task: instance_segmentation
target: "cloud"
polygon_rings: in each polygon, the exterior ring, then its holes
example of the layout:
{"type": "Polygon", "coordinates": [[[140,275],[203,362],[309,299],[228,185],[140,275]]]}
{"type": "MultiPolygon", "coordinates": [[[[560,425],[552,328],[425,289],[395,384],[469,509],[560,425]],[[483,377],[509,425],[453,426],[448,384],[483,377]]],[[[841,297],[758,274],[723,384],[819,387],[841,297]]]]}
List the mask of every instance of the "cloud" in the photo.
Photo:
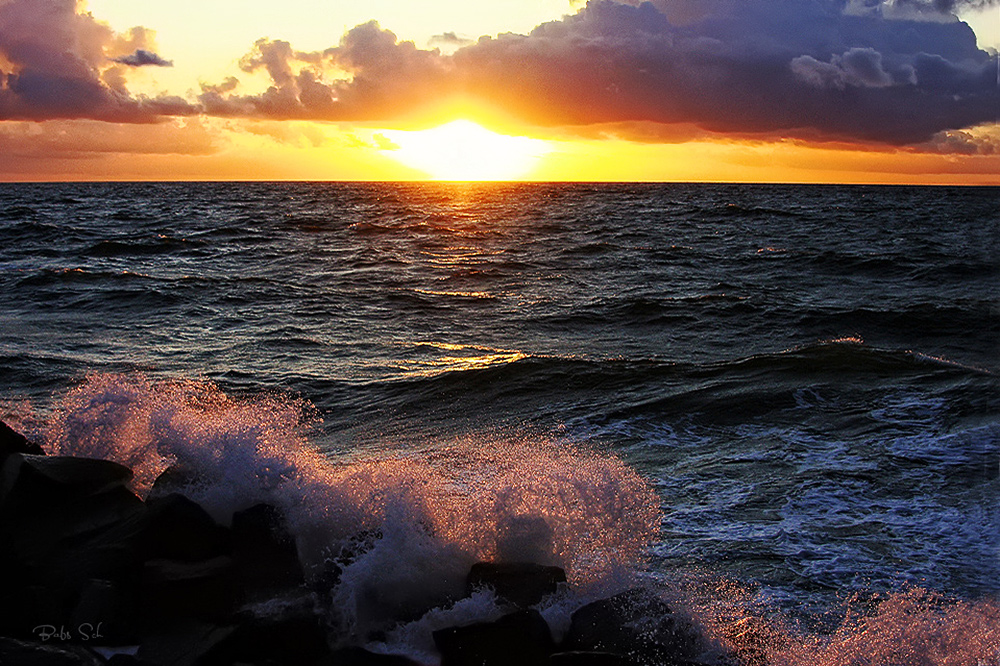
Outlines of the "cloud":
{"type": "Polygon", "coordinates": [[[162,58],[154,52],[143,49],[137,49],[133,54],[112,59],[112,61],[132,67],[152,66],[165,67],[173,67],[173,62],[162,58]]]}
{"type": "Polygon", "coordinates": [[[84,118],[124,122],[153,122],[166,116],[194,114],[197,110],[179,97],[163,96],[153,98],[130,95],[126,88],[123,74],[112,70],[118,65],[161,64],[166,62],[148,48],[153,33],[139,26],[120,35],[82,9],[76,0],[0,0],[0,120],[38,120],[84,118]]]}
{"type": "Polygon", "coordinates": [[[235,76],[216,84],[203,84],[196,104],[177,97],[132,95],[127,88],[129,67],[168,64],[155,50],[151,32],[140,26],[120,35],[81,9],[76,0],[0,0],[0,119],[87,118],[127,122],[146,122],[193,114],[250,119],[405,122],[436,117],[457,105],[495,109],[524,122],[592,136],[608,131],[625,138],[678,141],[718,134],[765,139],[787,138],[839,142],[921,145],[945,133],[996,121],[1000,92],[996,83],[997,57],[977,48],[975,33],[953,12],[1000,3],[995,0],[591,0],[575,14],[538,26],[527,35],[503,34],[463,45],[459,36],[444,32],[433,43],[452,48],[424,50],[369,21],[348,31],[335,46],[319,51],[301,51],[285,40],[260,39],[239,62],[243,73],[265,73],[271,83],[261,94],[246,94],[235,76]]]}
{"type": "Polygon", "coordinates": [[[370,21],[347,32],[338,47],[304,55],[285,42],[261,41],[244,61],[246,71],[266,69],[274,85],[260,96],[206,91],[202,100],[208,113],[286,118],[395,121],[461,100],[490,105],[537,125],[582,127],[600,124],[641,127],[647,137],[649,123],[693,128],[692,134],[710,132],[753,136],[909,144],[927,141],[937,133],[994,120],[1000,97],[996,83],[997,57],[977,49],[974,31],[953,16],[945,22],[890,18],[888,8],[908,3],[938,13],[971,3],[945,2],[846,0],[663,0],[630,3],[592,0],[575,15],[537,26],[530,34],[484,37],[450,55],[421,50],[370,21]]]}

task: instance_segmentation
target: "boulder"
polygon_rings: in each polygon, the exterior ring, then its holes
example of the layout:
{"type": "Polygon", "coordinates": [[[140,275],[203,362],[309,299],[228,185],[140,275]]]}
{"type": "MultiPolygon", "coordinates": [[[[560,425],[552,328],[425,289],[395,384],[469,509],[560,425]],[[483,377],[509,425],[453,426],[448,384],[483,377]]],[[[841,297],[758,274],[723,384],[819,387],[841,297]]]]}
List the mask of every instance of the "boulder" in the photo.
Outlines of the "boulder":
{"type": "Polygon", "coordinates": [[[145,612],[147,625],[155,625],[166,621],[195,620],[219,623],[225,623],[231,620],[237,604],[237,594],[232,559],[224,555],[207,560],[195,562],[161,559],[144,562],[140,596],[142,608],[145,612]]]}
{"type": "Polygon", "coordinates": [[[31,628],[40,625],[72,626],[74,609],[88,593],[94,579],[125,585],[136,576],[134,543],[145,516],[145,505],[124,486],[132,474],[127,468],[108,461],[61,457],[47,457],[14,453],[8,456],[0,472],[0,632],[18,638],[30,638],[31,628]]]}
{"type": "Polygon", "coordinates": [[[172,493],[147,500],[148,518],[139,539],[140,555],[143,559],[163,559],[192,562],[211,559],[215,557],[232,555],[232,540],[230,530],[217,524],[213,518],[200,506],[183,495],[172,493]]]}
{"type": "Polygon", "coordinates": [[[590,651],[571,651],[554,653],[550,657],[548,666],[631,666],[631,662],[623,655],[608,652],[590,651]]]}
{"type": "Polygon", "coordinates": [[[154,626],[152,631],[143,638],[136,655],[142,666],[196,666],[214,648],[225,641],[236,629],[231,626],[223,626],[195,620],[188,620],[177,622],[165,622],[154,626]]]}
{"type": "Polygon", "coordinates": [[[4,422],[0,420],[0,465],[5,460],[8,455],[15,453],[37,455],[46,455],[39,445],[29,441],[26,437],[14,430],[4,422]]]}
{"type": "Polygon", "coordinates": [[[330,656],[331,652],[326,640],[325,632],[317,616],[310,614],[277,619],[269,618],[248,619],[239,623],[230,634],[210,648],[198,661],[198,666],[229,666],[236,663],[257,664],[268,664],[272,666],[304,666],[316,663],[330,656]]]}
{"type": "Polygon", "coordinates": [[[556,650],[548,625],[535,609],[526,609],[503,616],[497,621],[443,629],[433,632],[433,638],[441,656],[441,666],[541,666],[547,664],[549,656],[556,650]]]}
{"type": "Polygon", "coordinates": [[[103,666],[104,661],[84,648],[64,644],[53,638],[46,642],[23,641],[0,637],[0,664],[15,666],[103,666]]]}
{"type": "Polygon", "coordinates": [[[678,615],[656,595],[646,590],[637,588],[606,599],[587,604],[573,613],[569,630],[561,647],[565,651],[608,652],[626,657],[628,662],[637,666],[678,666],[691,664],[700,651],[701,636],[688,621],[678,615]]]}
{"type": "Polygon", "coordinates": [[[252,602],[267,599],[305,585],[305,576],[299,560],[295,541],[287,528],[284,516],[275,506],[259,504],[248,509],[235,513],[232,520],[233,555],[236,575],[245,601],[252,602]]]}
{"type": "Polygon", "coordinates": [[[486,587],[494,590],[497,596],[519,607],[524,608],[537,604],[546,596],[555,592],[561,584],[567,582],[564,570],[558,567],[524,562],[480,562],[472,566],[466,581],[467,594],[471,594],[477,588],[486,587]]]}
{"type": "Polygon", "coordinates": [[[325,659],[318,663],[317,666],[419,666],[419,664],[407,657],[400,655],[389,655],[372,652],[363,648],[355,646],[351,646],[335,650],[325,659]]]}

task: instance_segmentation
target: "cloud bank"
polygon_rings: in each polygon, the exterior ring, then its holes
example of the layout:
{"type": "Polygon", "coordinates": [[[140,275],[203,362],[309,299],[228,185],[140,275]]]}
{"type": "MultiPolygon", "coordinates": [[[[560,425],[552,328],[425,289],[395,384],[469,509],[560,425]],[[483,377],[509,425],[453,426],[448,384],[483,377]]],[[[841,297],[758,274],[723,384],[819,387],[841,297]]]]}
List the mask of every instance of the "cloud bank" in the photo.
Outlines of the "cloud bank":
{"type": "Polygon", "coordinates": [[[41,120],[82,118],[122,122],[150,122],[170,116],[194,114],[199,109],[179,97],[165,96],[154,98],[130,96],[123,74],[118,66],[170,65],[147,47],[152,33],[141,26],[120,35],[88,13],[82,13],[76,0],[0,0],[0,120],[41,120]]]}
{"type": "Polygon", "coordinates": [[[166,65],[145,43],[134,43],[109,58],[116,36],[87,14],[78,14],[73,0],[0,0],[0,118],[82,117],[129,120],[198,113],[223,117],[396,122],[445,108],[455,100],[497,108],[528,123],[551,126],[636,128],[647,137],[652,126],[672,127],[655,133],[681,140],[710,132],[750,137],[922,145],[949,131],[995,122],[1000,104],[996,55],[978,49],[973,31],[953,14],[964,7],[996,6],[997,0],[654,0],[650,2],[591,0],[574,15],[540,25],[527,35],[504,34],[459,47],[452,53],[421,49],[370,22],[351,29],[330,49],[312,52],[297,51],[288,41],[261,39],[240,62],[244,73],[264,72],[271,84],[262,94],[244,94],[237,78],[203,87],[196,103],[173,98],[134,98],[107,66],[166,65]]]}

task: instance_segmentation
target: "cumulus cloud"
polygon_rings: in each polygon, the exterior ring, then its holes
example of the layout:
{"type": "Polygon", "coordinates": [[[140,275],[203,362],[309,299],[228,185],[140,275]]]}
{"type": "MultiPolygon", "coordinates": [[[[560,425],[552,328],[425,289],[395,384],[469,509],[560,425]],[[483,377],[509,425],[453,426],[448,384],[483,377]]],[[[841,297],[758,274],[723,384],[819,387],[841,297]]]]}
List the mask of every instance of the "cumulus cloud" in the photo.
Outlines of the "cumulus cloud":
{"type": "Polygon", "coordinates": [[[1000,95],[996,81],[997,57],[978,49],[974,32],[953,13],[965,8],[999,4],[994,0],[591,0],[575,14],[538,26],[527,35],[503,34],[460,46],[458,37],[445,32],[436,43],[459,48],[422,50],[371,21],[347,31],[337,45],[321,51],[301,51],[285,40],[260,39],[239,63],[243,73],[266,75],[271,84],[260,94],[246,94],[235,77],[203,86],[196,105],[179,98],[143,98],[128,94],[126,67],[162,61],[144,28],[120,35],[79,9],[74,0],[0,0],[0,114],[0,118],[42,119],[80,117],[137,121],[191,113],[243,118],[399,122],[443,109],[456,102],[494,108],[527,122],[592,135],[613,128],[614,133],[649,141],[658,136],[675,141],[718,133],[743,136],[912,145],[923,144],[944,133],[995,121],[1000,95]]]}
{"type": "Polygon", "coordinates": [[[120,56],[112,61],[132,67],[152,66],[165,67],[173,67],[173,62],[162,58],[154,52],[143,49],[137,49],[135,52],[126,56],[120,56]]]}
{"type": "MultiPolygon", "coordinates": [[[[920,21],[886,17],[885,8],[920,1],[869,2],[869,12],[857,11],[862,0],[664,0],[632,3],[592,0],[576,14],[538,26],[528,35],[505,34],[482,38],[450,55],[420,49],[371,22],[348,31],[337,47],[314,53],[297,53],[285,42],[261,41],[244,61],[246,71],[266,70],[274,85],[262,95],[248,96],[206,90],[202,102],[211,114],[391,121],[453,99],[476,100],[540,125],[641,127],[647,136],[650,123],[692,128],[692,135],[705,132],[907,144],[928,141],[934,134],[994,120],[1000,97],[996,83],[997,57],[978,49],[973,30],[953,17],[948,21],[920,21]]],[[[924,5],[938,13],[969,3],[927,1],[924,5]]]]}
{"type": "Polygon", "coordinates": [[[147,47],[152,33],[141,27],[119,34],[81,9],[76,0],[0,0],[0,116],[0,120],[44,120],[60,118],[84,118],[131,122],[151,122],[166,116],[192,114],[196,109],[178,97],[165,96],[154,98],[128,95],[121,72],[108,71],[119,63],[131,66],[167,63],[147,47]]]}

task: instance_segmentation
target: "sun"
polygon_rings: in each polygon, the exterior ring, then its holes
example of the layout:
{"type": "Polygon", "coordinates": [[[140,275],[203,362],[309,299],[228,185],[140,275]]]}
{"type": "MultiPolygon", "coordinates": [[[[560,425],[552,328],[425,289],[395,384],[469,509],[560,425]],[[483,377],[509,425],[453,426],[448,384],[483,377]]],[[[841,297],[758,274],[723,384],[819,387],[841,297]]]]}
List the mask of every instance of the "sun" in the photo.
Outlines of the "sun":
{"type": "Polygon", "coordinates": [[[387,130],[380,133],[386,140],[381,152],[403,164],[423,172],[432,180],[463,181],[513,180],[526,177],[532,169],[551,148],[546,141],[520,136],[512,136],[492,132],[469,120],[459,119],[431,129],[416,131],[387,130]]]}

